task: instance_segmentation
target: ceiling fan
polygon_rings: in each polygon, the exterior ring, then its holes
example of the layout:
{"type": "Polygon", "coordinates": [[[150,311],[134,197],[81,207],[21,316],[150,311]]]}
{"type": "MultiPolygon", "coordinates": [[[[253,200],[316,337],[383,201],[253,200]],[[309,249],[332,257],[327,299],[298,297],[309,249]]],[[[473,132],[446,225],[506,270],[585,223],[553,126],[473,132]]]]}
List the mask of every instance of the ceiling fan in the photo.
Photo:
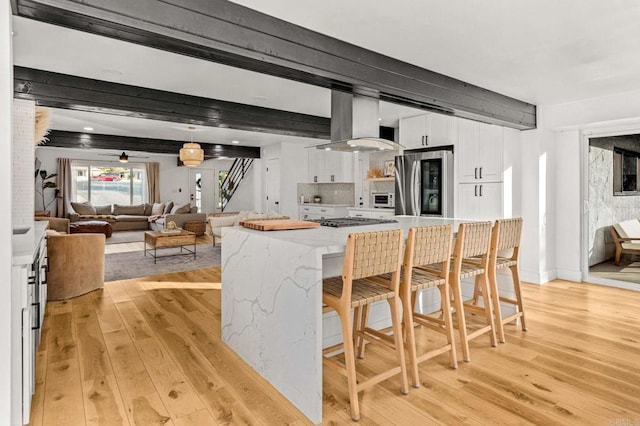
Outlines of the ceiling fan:
{"type": "Polygon", "coordinates": [[[118,161],[122,163],[127,163],[130,157],[133,158],[140,158],[147,159],[150,157],[146,156],[131,156],[127,154],[123,151],[120,155],[116,154],[100,154],[98,155],[105,156],[109,156],[111,157],[116,156],[118,157],[118,161]]]}

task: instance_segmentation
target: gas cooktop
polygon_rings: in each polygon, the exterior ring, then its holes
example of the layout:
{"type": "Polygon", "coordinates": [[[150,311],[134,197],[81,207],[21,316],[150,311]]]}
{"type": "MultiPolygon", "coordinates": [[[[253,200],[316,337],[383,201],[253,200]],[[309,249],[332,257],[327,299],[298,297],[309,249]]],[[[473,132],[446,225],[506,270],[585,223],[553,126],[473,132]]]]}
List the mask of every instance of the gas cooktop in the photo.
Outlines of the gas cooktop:
{"type": "Polygon", "coordinates": [[[312,221],[317,222],[322,226],[335,227],[337,228],[354,226],[373,225],[380,224],[393,223],[397,223],[397,220],[387,219],[365,218],[361,217],[345,217],[341,218],[331,218],[316,220],[312,221]]]}

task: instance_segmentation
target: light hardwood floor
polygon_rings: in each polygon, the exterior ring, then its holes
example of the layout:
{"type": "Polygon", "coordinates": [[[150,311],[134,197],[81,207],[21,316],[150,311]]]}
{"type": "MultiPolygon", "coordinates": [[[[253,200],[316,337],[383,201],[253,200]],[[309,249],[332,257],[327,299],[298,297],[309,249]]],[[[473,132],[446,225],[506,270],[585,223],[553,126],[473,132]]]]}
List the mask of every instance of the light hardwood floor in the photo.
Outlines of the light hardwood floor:
{"type": "MultiPolygon", "coordinates": [[[[69,301],[48,303],[42,341],[37,356],[37,383],[32,412],[32,425],[137,424],[211,425],[220,424],[307,424],[307,419],[231,352],[220,339],[220,269],[213,268],[109,283],[103,289],[69,301]]],[[[491,348],[486,337],[471,341],[472,363],[460,362],[459,370],[449,370],[447,354],[421,365],[422,387],[404,396],[399,393],[399,377],[388,380],[360,394],[362,416],[360,424],[373,425],[486,424],[640,425],[640,293],[592,285],[555,281],[542,286],[524,285],[529,332],[521,332],[512,325],[506,327],[507,343],[491,348]]],[[[324,377],[324,424],[351,424],[346,380],[328,369],[324,377]]],[[[392,355],[372,347],[363,363],[365,372],[392,355]]],[[[443,336],[419,329],[417,336],[422,345],[443,336]]]]}

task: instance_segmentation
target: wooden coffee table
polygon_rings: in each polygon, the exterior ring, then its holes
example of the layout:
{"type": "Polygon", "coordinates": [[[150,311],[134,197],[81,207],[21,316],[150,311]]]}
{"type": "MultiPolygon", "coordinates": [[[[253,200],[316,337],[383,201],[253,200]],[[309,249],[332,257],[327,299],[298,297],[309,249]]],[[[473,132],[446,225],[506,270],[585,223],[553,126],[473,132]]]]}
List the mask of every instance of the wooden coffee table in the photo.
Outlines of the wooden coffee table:
{"type": "Polygon", "coordinates": [[[178,233],[165,233],[158,231],[146,231],[144,238],[144,255],[146,256],[148,251],[153,258],[155,264],[158,257],[163,257],[181,255],[193,255],[194,259],[196,258],[196,234],[193,232],[182,230],[178,233]],[[180,247],[180,253],[170,254],[171,255],[157,256],[157,248],[170,248],[173,247],[180,247]],[[186,247],[187,246],[193,246],[193,250],[186,247]]]}

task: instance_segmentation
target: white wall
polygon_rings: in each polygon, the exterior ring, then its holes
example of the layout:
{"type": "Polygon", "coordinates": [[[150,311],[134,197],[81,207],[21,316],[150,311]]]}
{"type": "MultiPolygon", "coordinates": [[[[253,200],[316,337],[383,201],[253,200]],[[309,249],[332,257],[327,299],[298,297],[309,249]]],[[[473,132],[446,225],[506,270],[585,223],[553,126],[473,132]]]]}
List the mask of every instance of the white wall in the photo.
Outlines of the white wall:
{"type": "Polygon", "coordinates": [[[0,424],[8,425],[10,421],[11,389],[11,346],[6,343],[11,341],[11,328],[19,325],[11,324],[11,286],[7,283],[11,283],[12,233],[12,122],[13,77],[11,38],[11,15],[10,2],[4,0],[0,5],[0,183],[1,197],[4,201],[4,205],[0,212],[0,284],[0,339],[4,344],[0,345],[0,414],[0,424]]]}

